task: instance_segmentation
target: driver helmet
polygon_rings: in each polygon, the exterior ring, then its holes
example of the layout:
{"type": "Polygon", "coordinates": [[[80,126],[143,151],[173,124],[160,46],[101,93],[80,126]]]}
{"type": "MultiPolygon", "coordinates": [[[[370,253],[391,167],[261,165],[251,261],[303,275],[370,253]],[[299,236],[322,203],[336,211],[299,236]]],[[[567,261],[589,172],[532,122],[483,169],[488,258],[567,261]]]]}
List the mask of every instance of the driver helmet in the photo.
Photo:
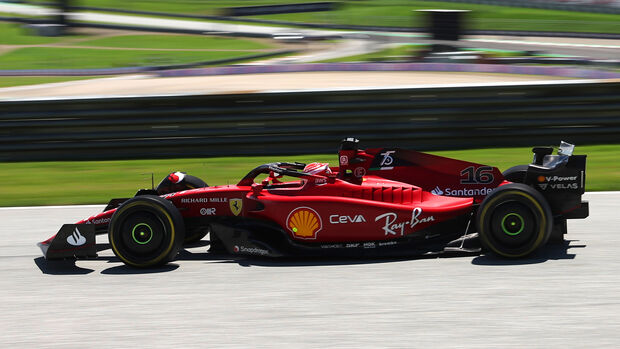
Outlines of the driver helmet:
{"type": "Polygon", "coordinates": [[[314,175],[322,175],[326,176],[333,173],[332,172],[328,163],[321,163],[316,162],[308,164],[304,167],[303,172],[314,175]]]}

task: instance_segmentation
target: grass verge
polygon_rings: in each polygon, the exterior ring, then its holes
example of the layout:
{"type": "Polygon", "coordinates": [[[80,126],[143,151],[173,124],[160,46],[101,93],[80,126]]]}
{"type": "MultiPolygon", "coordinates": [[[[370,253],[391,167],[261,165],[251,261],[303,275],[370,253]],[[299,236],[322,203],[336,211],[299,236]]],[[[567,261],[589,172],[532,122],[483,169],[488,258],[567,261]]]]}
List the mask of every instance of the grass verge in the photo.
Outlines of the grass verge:
{"type": "MultiPolygon", "coordinates": [[[[434,8],[470,10],[468,25],[470,29],[519,30],[552,31],[593,32],[620,33],[620,25],[617,15],[514,7],[479,4],[443,2],[439,1],[389,0],[367,0],[365,1],[342,1],[343,6],[333,11],[325,12],[313,12],[255,16],[250,18],[270,19],[304,23],[319,23],[332,24],[392,26],[400,27],[423,26],[424,20],[423,14],[412,11],[420,9],[430,9],[434,8]]],[[[265,0],[246,1],[228,0],[213,2],[184,0],[172,2],[160,1],[82,0],[79,5],[87,6],[184,14],[210,15],[217,14],[219,8],[240,6],[291,3],[285,0],[265,0]]],[[[238,17],[241,22],[244,17],[238,17]]]]}
{"type": "Polygon", "coordinates": [[[77,49],[46,47],[28,47],[14,50],[0,56],[0,68],[5,69],[79,69],[124,67],[180,64],[242,57],[251,55],[251,52],[235,51],[176,51],[154,50],[131,50],[89,49],[91,48],[77,49]]]}
{"type": "Polygon", "coordinates": [[[56,43],[63,40],[66,40],[66,37],[47,37],[32,35],[24,28],[22,23],[10,23],[0,22],[0,45],[30,45],[47,44],[56,43]]]}
{"type": "MultiPolygon", "coordinates": [[[[285,4],[290,4],[291,0],[225,0],[215,1],[193,0],[178,0],[174,1],[152,0],[134,0],[130,1],[120,0],[79,0],[79,6],[97,7],[104,8],[114,8],[128,10],[148,11],[197,15],[208,15],[216,13],[218,8],[237,6],[251,6],[262,5],[285,4]]],[[[28,3],[35,4],[45,4],[50,2],[47,0],[32,0],[28,3]]],[[[297,0],[293,3],[313,2],[316,0],[297,0]]]]}
{"type": "MultiPolygon", "coordinates": [[[[337,155],[326,155],[241,157],[216,158],[114,161],[52,162],[0,163],[3,186],[3,194],[0,198],[0,206],[50,205],[104,203],[114,197],[130,197],[140,188],[148,188],[151,184],[151,173],[154,173],[155,184],[171,171],[181,170],[201,178],[211,185],[234,184],[252,168],[261,164],[276,161],[298,161],[307,163],[314,161],[337,163],[337,155]]],[[[578,146],[575,153],[588,155],[586,187],[588,191],[620,190],[620,163],[618,159],[620,152],[620,145],[597,145],[595,146],[578,146]]],[[[502,171],[514,165],[530,163],[531,159],[531,148],[498,148],[488,149],[432,152],[436,154],[496,166],[502,171]]]]}
{"type": "MultiPolygon", "coordinates": [[[[0,23],[0,45],[11,45],[0,49],[0,69],[79,69],[182,64],[225,59],[246,58],[276,47],[263,40],[230,38],[195,35],[134,35],[129,33],[103,37],[99,34],[80,35],[81,31],[76,31],[69,35],[60,37],[40,37],[31,35],[16,24],[0,23]],[[73,46],[89,46],[82,48],[77,48],[73,46]],[[61,47],[66,44],[71,47],[61,47]]],[[[23,83],[13,84],[9,82],[3,86],[14,86],[23,83]]]]}
{"type": "Polygon", "coordinates": [[[9,87],[31,85],[50,83],[72,81],[91,79],[104,77],[108,76],[45,76],[39,76],[15,77],[9,76],[7,77],[0,77],[0,88],[9,87]]]}
{"type": "MultiPolygon", "coordinates": [[[[319,63],[330,63],[353,62],[377,62],[400,61],[398,60],[410,61],[421,53],[421,51],[431,49],[427,44],[402,44],[397,46],[365,54],[335,58],[316,62],[319,63]]],[[[471,52],[479,54],[483,54],[487,57],[521,57],[525,56],[525,52],[521,51],[515,51],[494,49],[472,48],[460,48],[459,51],[464,52],[471,52]]],[[[565,57],[562,55],[535,54],[534,57],[565,57]]]]}
{"type": "Polygon", "coordinates": [[[405,44],[381,50],[365,54],[343,57],[335,58],[321,61],[318,63],[330,63],[351,62],[380,61],[394,59],[398,59],[411,60],[415,55],[417,51],[424,49],[429,46],[423,44],[405,44]]]}
{"type": "Polygon", "coordinates": [[[366,1],[351,1],[337,11],[300,13],[259,16],[254,18],[273,19],[309,23],[322,23],[356,25],[368,25],[406,27],[421,27],[425,25],[426,15],[415,10],[436,8],[448,9],[471,10],[466,16],[466,28],[482,30],[513,30],[546,31],[593,32],[620,33],[620,24],[618,20],[618,15],[593,13],[525,8],[489,5],[432,1],[386,0],[370,0],[366,1]]]}
{"type": "Polygon", "coordinates": [[[193,35],[122,35],[83,41],[77,44],[81,46],[111,47],[126,48],[174,49],[206,49],[229,50],[249,50],[270,49],[274,46],[251,40],[219,37],[212,37],[193,35]]]}

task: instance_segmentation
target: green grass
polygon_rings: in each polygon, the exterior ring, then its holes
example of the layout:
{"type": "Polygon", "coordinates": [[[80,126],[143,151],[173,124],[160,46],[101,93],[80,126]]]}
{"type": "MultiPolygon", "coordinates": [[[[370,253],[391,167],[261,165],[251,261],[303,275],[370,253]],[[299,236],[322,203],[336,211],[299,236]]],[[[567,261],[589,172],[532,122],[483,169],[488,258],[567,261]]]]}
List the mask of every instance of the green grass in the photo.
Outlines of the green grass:
{"type": "Polygon", "coordinates": [[[252,54],[248,52],[236,51],[215,51],[209,52],[187,51],[139,50],[77,49],[42,47],[30,47],[17,49],[0,56],[0,69],[74,69],[107,68],[141,66],[179,64],[224,59],[242,57],[252,54]]]}
{"type": "Polygon", "coordinates": [[[15,17],[23,18],[36,19],[41,19],[46,18],[43,16],[36,15],[30,14],[29,15],[23,14],[18,14],[11,12],[4,12],[0,11],[0,16],[5,17],[10,17],[8,18],[15,17]]]}
{"type": "Polygon", "coordinates": [[[23,24],[0,22],[0,45],[24,45],[47,44],[57,42],[67,38],[57,37],[46,37],[30,35],[27,30],[21,27],[23,24]]]}
{"type": "MultiPolygon", "coordinates": [[[[316,0],[235,0],[210,1],[204,0],[178,0],[174,1],[154,0],[134,0],[130,1],[120,0],[79,0],[79,6],[84,6],[108,8],[114,8],[128,10],[137,10],[158,12],[175,13],[198,15],[204,15],[215,14],[217,9],[225,7],[282,4],[310,2],[315,2],[316,0]]],[[[49,2],[46,0],[32,0],[28,3],[36,4],[49,2]]]]}
{"type": "Polygon", "coordinates": [[[242,39],[216,37],[181,35],[123,35],[96,39],[81,42],[76,45],[88,46],[130,48],[172,49],[207,49],[230,50],[250,50],[269,49],[274,47],[257,41],[242,39]]]}
{"type": "Polygon", "coordinates": [[[250,170],[256,166],[281,159],[304,162],[321,161],[335,161],[336,156],[320,155],[315,156],[263,157],[235,158],[187,159],[153,160],[61,162],[0,163],[0,172],[6,180],[17,181],[8,186],[3,186],[3,194],[0,198],[0,206],[39,205],[104,203],[113,197],[131,197],[139,188],[151,188],[151,173],[154,173],[155,185],[166,175],[172,171],[180,170],[199,177],[206,181],[209,185],[224,184],[235,184],[250,170]]]}
{"type": "MultiPolygon", "coordinates": [[[[148,188],[151,184],[150,173],[154,173],[155,184],[171,171],[181,170],[201,178],[211,185],[226,184],[236,184],[241,177],[254,167],[261,164],[281,160],[307,162],[318,161],[337,164],[336,154],[328,155],[241,157],[197,159],[142,160],[124,161],[44,162],[0,163],[0,171],[4,183],[11,183],[4,186],[0,198],[0,206],[42,205],[104,203],[114,197],[130,197],[140,188],[148,188]]],[[[588,154],[587,173],[587,191],[620,190],[620,145],[598,145],[596,146],[577,146],[576,154],[588,154]]],[[[498,149],[450,151],[432,152],[439,155],[496,166],[504,170],[514,165],[530,163],[532,157],[530,148],[496,148],[498,149]]]]}
{"type": "Polygon", "coordinates": [[[0,45],[14,45],[18,48],[0,54],[0,69],[78,69],[180,64],[251,56],[266,49],[271,49],[275,47],[259,40],[201,36],[197,35],[122,35],[100,38],[81,35],[71,35],[60,37],[42,37],[31,35],[17,24],[0,23],[0,45]],[[84,48],[36,47],[18,47],[27,45],[46,45],[49,44],[102,47],[102,49],[84,48]],[[190,51],[188,50],[209,49],[217,51],[190,51]],[[75,39],[87,39],[76,43],[75,39]],[[103,49],[108,48],[119,48],[119,50],[103,49]],[[189,51],[171,51],[182,49],[189,51]]]}
{"type": "Polygon", "coordinates": [[[331,23],[357,25],[369,25],[407,27],[421,27],[425,25],[426,18],[424,13],[416,12],[414,10],[439,8],[446,9],[472,10],[467,16],[467,28],[474,29],[560,31],[620,33],[620,23],[618,19],[618,15],[565,11],[535,9],[460,3],[400,0],[370,0],[368,1],[350,1],[342,8],[336,11],[284,14],[260,16],[254,18],[261,18],[310,23],[331,23]]]}
{"type": "Polygon", "coordinates": [[[8,87],[39,84],[61,82],[79,80],[91,79],[95,78],[99,78],[101,76],[76,77],[78,76],[32,76],[34,77],[29,76],[25,77],[0,77],[0,88],[4,87],[8,87]]]}
{"type": "Polygon", "coordinates": [[[406,44],[398,46],[365,54],[337,58],[320,61],[320,63],[330,63],[349,62],[380,61],[394,58],[401,59],[411,59],[415,54],[415,52],[428,46],[424,44],[406,44]]]}
{"type": "MultiPolygon", "coordinates": [[[[408,27],[412,26],[423,27],[424,19],[423,14],[411,11],[419,9],[430,9],[434,8],[471,10],[469,25],[471,29],[524,30],[620,33],[620,22],[617,15],[568,11],[564,11],[511,7],[475,4],[425,1],[399,0],[368,0],[364,1],[343,1],[344,5],[337,10],[326,12],[314,12],[256,16],[251,18],[271,19],[307,23],[319,23],[408,27]]],[[[149,0],[135,1],[113,0],[81,0],[80,5],[87,6],[152,11],[183,14],[210,15],[218,13],[217,9],[225,7],[286,3],[291,3],[285,0],[233,1],[197,1],[187,0],[175,1],[149,0]]]]}

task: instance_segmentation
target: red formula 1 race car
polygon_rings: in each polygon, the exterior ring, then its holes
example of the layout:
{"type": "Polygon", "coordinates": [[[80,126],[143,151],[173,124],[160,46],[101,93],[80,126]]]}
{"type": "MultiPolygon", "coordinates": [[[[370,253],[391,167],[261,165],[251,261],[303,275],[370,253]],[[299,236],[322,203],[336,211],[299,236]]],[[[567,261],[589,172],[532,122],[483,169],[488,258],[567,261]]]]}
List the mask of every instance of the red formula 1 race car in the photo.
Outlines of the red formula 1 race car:
{"type": "Polygon", "coordinates": [[[588,217],[588,204],[580,199],[584,192],[586,155],[572,155],[573,146],[564,142],[554,156],[550,147],[534,148],[533,164],[512,167],[502,174],[497,168],[398,148],[358,149],[357,139],[346,139],[341,143],[338,168],[315,162],[309,165],[281,162],[262,165],[252,170],[235,185],[208,187],[202,180],[181,172],[170,173],[155,189],[139,191],[132,199],[112,199],[103,212],[73,224],[65,224],[55,236],[39,244],[47,259],[96,256],[95,235],[107,233],[113,253],[126,264],[137,267],[150,267],[164,264],[174,259],[184,244],[200,240],[209,232],[210,252],[264,256],[386,256],[407,256],[438,253],[490,251],[508,258],[524,257],[542,246],[552,237],[560,239],[566,232],[566,220],[588,217]]]}

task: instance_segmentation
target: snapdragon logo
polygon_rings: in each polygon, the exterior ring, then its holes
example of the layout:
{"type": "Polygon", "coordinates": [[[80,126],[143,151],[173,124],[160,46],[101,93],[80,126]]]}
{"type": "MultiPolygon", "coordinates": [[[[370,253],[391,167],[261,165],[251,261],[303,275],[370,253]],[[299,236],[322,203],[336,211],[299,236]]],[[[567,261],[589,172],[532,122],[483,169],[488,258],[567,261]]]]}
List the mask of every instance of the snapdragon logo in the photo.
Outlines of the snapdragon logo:
{"type": "Polygon", "coordinates": [[[269,250],[263,249],[257,247],[253,247],[239,246],[235,245],[232,250],[236,253],[242,253],[259,255],[264,256],[269,254],[269,250]]]}
{"type": "Polygon", "coordinates": [[[79,231],[77,227],[76,227],[73,233],[67,237],[67,243],[73,246],[81,246],[85,244],[86,243],[86,239],[79,231]]]}

